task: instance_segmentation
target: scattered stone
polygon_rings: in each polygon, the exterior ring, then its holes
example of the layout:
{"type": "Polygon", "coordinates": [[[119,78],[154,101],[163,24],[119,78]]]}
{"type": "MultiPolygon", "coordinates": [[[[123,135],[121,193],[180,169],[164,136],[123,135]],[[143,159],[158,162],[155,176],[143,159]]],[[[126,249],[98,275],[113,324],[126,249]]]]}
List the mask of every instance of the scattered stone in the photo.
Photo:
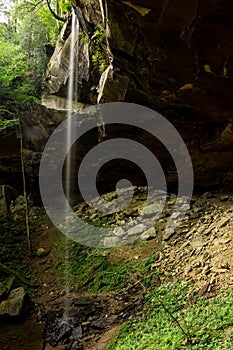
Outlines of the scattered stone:
{"type": "Polygon", "coordinates": [[[144,224],[140,224],[138,225],[137,225],[133,227],[127,231],[127,235],[131,236],[135,235],[139,235],[140,234],[144,231],[148,229],[147,228],[144,224]]]}
{"type": "Polygon", "coordinates": [[[157,236],[157,233],[154,227],[152,227],[152,228],[144,232],[140,237],[141,240],[143,240],[147,241],[153,239],[157,236]]]}
{"type": "Polygon", "coordinates": [[[224,262],[223,264],[222,262],[220,268],[223,269],[230,270],[230,266],[228,262],[224,262]]]}
{"type": "Polygon", "coordinates": [[[78,340],[78,339],[82,338],[83,334],[82,328],[83,327],[79,326],[75,328],[74,328],[72,332],[72,336],[74,340],[78,340]]]}
{"type": "Polygon", "coordinates": [[[190,245],[194,248],[201,247],[203,245],[203,241],[202,241],[201,237],[196,237],[192,239],[190,243],[190,245]]]}
{"type": "Polygon", "coordinates": [[[96,213],[92,214],[89,218],[90,220],[94,220],[94,219],[98,218],[99,214],[98,216],[98,213],[96,213]]]}
{"type": "Polygon", "coordinates": [[[113,316],[105,317],[106,318],[101,318],[95,321],[91,322],[90,326],[93,328],[102,329],[104,329],[108,327],[114,323],[118,318],[118,316],[114,315],[113,316]]]}
{"type": "Polygon", "coordinates": [[[28,305],[27,294],[23,287],[18,287],[20,288],[14,289],[12,290],[9,295],[7,299],[0,303],[0,319],[1,321],[10,320],[17,320],[23,317],[28,305]]]}
{"type": "Polygon", "coordinates": [[[170,239],[175,233],[175,230],[171,228],[172,229],[167,229],[165,233],[164,231],[163,237],[163,240],[166,241],[170,239]]]}
{"type": "Polygon", "coordinates": [[[109,248],[109,247],[113,247],[119,245],[121,241],[119,237],[113,236],[109,236],[108,238],[108,236],[104,238],[104,247],[109,248]]]}
{"type": "Polygon", "coordinates": [[[20,195],[20,197],[19,195],[11,206],[10,208],[10,212],[12,215],[14,221],[21,220],[25,218],[25,211],[26,205],[24,196],[20,195]]]}
{"type": "Polygon", "coordinates": [[[171,219],[175,221],[176,220],[180,218],[182,214],[183,215],[184,214],[180,211],[176,211],[178,212],[173,212],[171,216],[171,219]]]}
{"type": "Polygon", "coordinates": [[[163,210],[163,206],[162,204],[164,203],[159,204],[159,203],[155,204],[152,204],[148,206],[146,206],[142,209],[141,214],[142,215],[150,216],[153,215],[157,215],[163,210]]]}
{"type": "Polygon", "coordinates": [[[189,210],[190,209],[190,205],[188,204],[185,204],[181,205],[182,206],[178,209],[182,212],[184,212],[189,210]]]}
{"type": "Polygon", "coordinates": [[[114,227],[113,234],[116,235],[118,237],[122,237],[127,233],[120,227],[116,227],[115,229],[114,227]]]}
{"type": "Polygon", "coordinates": [[[231,238],[224,239],[220,238],[218,239],[217,237],[215,240],[214,238],[213,244],[217,246],[218,245],[225,245],[231,242],[231,238]]]}
{"type": "Polygon", "coordinates": [[[38,248],[36,252],[36,256],[38,257],[42,257],[40,258],[47,256],[49,253],[49,251],[47,251],[43,248],[38,248]]]}
{"type": "Polygon", "coordinates": [[[214,197],[214,195],[213,194],[209,192],[205,192],[202,196],[203,199],[209,199],[214,197]]]}
{"type": "Polygon", "coordinates": [[[217,223],[217,227],[220,228],[221,228],[227,225],[228,223],[232,218],[232,216],[227,217],[223,218],[217,223]]]}
{"type": "Polygon", "coordinates": [[[221,203],[222,202],[225,202],[229,200],[229,196],[227,195],[222,195],[220,198],[221,203]]]}

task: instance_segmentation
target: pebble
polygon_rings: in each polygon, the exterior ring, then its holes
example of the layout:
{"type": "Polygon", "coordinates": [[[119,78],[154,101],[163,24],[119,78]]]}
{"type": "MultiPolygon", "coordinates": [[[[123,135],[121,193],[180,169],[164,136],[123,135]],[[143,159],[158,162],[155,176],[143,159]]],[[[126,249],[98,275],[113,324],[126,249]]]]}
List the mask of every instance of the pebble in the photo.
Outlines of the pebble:
{"type": "Polygon", "coordinates": [[[152,228],[144,232],[140,237],[141,240],[143,240],[147,241],[152,239],[156,237],[157,235],[157,233],[154,227],[152,227],[152,228]]]}
{"type": "Polygon", "coordinates": [[[127,235],[131,236],[132,235],[136,235],[140,234],[144,231],[148,229],[147,228],[144,224],[140,224],[138,225],[137,225],[133,227],[127,231],[127,235]]]}
{"type": "Polygon", "coordinates": [[[228,195],[224,195],[220,197],[220,201],[223,202],[224,202],[229,200],[229,196],[228,195]]]}

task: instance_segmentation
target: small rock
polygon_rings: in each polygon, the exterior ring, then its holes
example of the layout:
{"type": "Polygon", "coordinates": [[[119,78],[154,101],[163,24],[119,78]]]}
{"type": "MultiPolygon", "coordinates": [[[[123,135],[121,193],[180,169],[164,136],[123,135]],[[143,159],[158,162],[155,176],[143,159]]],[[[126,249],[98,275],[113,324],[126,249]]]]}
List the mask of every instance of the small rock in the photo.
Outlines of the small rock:
{"type": "Polygon", "coordinates": [[[180,211],[178,212],[173,212],[171,218],[172,220],[176,220],[177,219],[181,216],[181,212],[180,211]]]}
{"type": "Polygon", "coordinates": [[[174,229],[170,228],[171,229],[167,229],[164,234],[163,236],[163,240],[166,241],[168,240],[174,235],[175,231],[174,229]]]}
{"type": "Polygon", "coordinates": [[[209,192],[205,192],[202,196],[203,199],[209,199],[214,197],[213,194],[212,194],[209,192]]]}
{"type": "Polygon", "coordinates": [[[142,209],[141,214],[142,215],[150,216],[153,215],[158,215],[163,209],[163,205],[158,203],[156,204],[152,204],[148,206],[146,206],[142,209]]]}
{"type": "Polygon", "coordinates": [[[179,208],[181,212],[184,212],[189,210],[190,209],[190,205],[186,203],[186,204],[181,205],[181,207],[179,208]]]}
{"type": "Polygon", "coordinates": [[[200,247],[203,245],[202,239],[200,237],[196,237],[192,239],[190,243],[190,244],[193,248],[200,247]]]}
{"type": "Polygon", "coordinates": [[[220,201],[223,202],[224,202],[229,200],[229,196],[228,195],[224,195],[220,197],[220,201]]]}
{"type": "Polygon", "coordinates": [[[118,237],[122,237],[126,234],[124,230],[120,227],[116,227],[115,229],[114,227],[113,234],[116,235],[118,237]]]}
{"type": "Polygon", "coordinates": [[[90,220],[94,220],[94,219],[98,218],[98,213],[93,213],[89,218],[90,220]]]}
{"type": "Polygon", "coordinates": [[[221,228],[227,225],[228,223],[232,218],[232,216],[228,217],[226,217],[221,219],[218,223],[217,225],[219,229],[220,228],[221,228]]]}
{"type": "Polygon", "coordinates": [[[120,244],[121,242],[120,238],[115,236],[108,236],[110,237],[105,237],[104,240],[103,245],[104,243],[104,247],[108,248],[116,246],[120,244]]]}
{"type": "Polygon", "coordinates": [[[18,287],[20,288],[14,289],[12,290],[9,295],[7,299],[3,301],[0,305],[0,320],[11,319],[19,319],[23,314],[25,310],[26,304],[26,300],[27,294],[23,287],[18,287]]]}
{"type": "Polygon", "coordinates": [[[83,346],[76,341],[72,344],[71,350],[83,350],[83,346]]]}
{"type": "Polygon", "coordinates": [[[195,219],[200,217],[202,215],[198,212],[192,212],[190,216],[191,219],[195,219]]]}
{"type": "Polygon", "coordinates": [[[217,239],[214,239],[213,243],[215,246],[220,245],[226,245],[231,242],[231,238],[223,239],[219,238],[215,238],[217,239]]]}
{"type": "Polygon", "coordinates": [[[14,204],[15,206],[20,205],[25,205],[25,200],[24,196],[20,195],[19,195],[14,202],[14,204]]]}
{"type": "Polygon", "coordinates": [[[220,267],[222,269],[230,270],[230,266],[228,262],[223,262],[220,267]]]}
{"type": "Polygon", "coordinates": [[[116,315],[111,315],[111,316],[103,318],[99,318],[99,319],[92,322],[91,323],[91,327],[97,329],[104,329],[108,327],[114,323],[118,318],[118,316],[116,315]]]}
{"type": "Polygon", "coordinates": [[[133,227],[127,231],[127,235],[131,236],[135,235],[139,235],[140,234],[148,228],[144,225],[142,224],[138,224],[140,225],[137,225],[133,227]]]}
{"type": "Polygon", "coordinates": [[[202,234],[205,230],[205,226],[201,226],[197,228],[197,232],[200,234],[202,234]]]}
{"type": "Polygon", "coordinates": [[[44,256],[48,255],[49,251],[47,251],[43,248],[38,248],[36,252],[36,256],[41,257],[46,257],[44,256]]]}
{"type": "Polygon", "coordinates": [[[147,241],[152,239],[156,237],[157,233],[154,227],[152,227],[152,228],[144,232],[140,237],[141,240],[143,240],[147,241]]]}
{"type": "Polygon", "coordinates": [[[72,332],[72,335],[74,340],[78,340],[78,339],[82,338],[83,333],[82,328],[83,327],[79,326],[75,328],[74,328],[72,332]]]}

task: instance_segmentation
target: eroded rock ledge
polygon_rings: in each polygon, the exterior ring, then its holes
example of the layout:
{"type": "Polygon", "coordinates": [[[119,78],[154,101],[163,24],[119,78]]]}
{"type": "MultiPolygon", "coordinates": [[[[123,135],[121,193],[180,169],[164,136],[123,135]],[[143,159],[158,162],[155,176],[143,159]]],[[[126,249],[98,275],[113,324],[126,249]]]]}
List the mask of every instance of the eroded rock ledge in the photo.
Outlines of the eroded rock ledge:
{"type": "MultiPolygon", "coordinates": [[[[108,88],[104,91],[103,102],[120,100],[117,94],[113,95],[114,81],[122,82],[125,77],[129,78],[125,101],[137,103],[150,107],[161,113],[173,123],[186,141],[193,160],[196,184],[198,187],[226,185],[232,187],[232,147],[233,143],[232,122],[233,98],[233,6],[230,0],[215,1],[211,0],[169,1],[133,0],[129,1],[117,0],[102,1],[107,23],[110,29],[109,42],[111,51],[114,57],[113,66],[113,82],[109,81],[108,88]]],[[[83,17],[88,28],[93,24],[102,24],[102,20],[99,1],[73,0],[74,4],[83,17]]]]}

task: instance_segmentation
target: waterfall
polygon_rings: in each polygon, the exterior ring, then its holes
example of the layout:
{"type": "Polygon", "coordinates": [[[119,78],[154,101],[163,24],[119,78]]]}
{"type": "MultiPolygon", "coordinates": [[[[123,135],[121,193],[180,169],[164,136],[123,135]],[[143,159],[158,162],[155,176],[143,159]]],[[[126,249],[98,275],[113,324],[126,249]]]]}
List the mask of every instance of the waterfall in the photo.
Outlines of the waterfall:
{"type": "MultiPolygon", "coordinates": [[[[72,134],[72,116],[74,104],[74,97],[77,103],[77,86],[78,78],[77,73],[78,67],[79,45],[79,21],[73,8],[72,13],[72,18],[70,40],[70,53],[69,70],[68,93],[68,100],[67,107],[68,111],[67,116],[67,125],[66,146],[68,151],[66,159],[65,178],[65,188],[67,203],[67,213],[69,212],[69,204],[71,197],[71,153],[69,149],[72,134]]],[[[69,254],[70,256],[68,241],[65,248],[66,249],[65,260],[65,272],[67,303],[67,310],[70,302],[68,298],[70,290],[69,289],[70,282],[69,277],[69,254]]],[[[66,228],[67,236],[69,235],[70,223],[70,219],[67,214],[66,218],[66,228]]]]}
{"type": "MultiPolygon", "coordinates": [[[[69,147],[70,143],[71,136],[72,126],[71,120],[73,111],[73,104],[74,94],[77,100],[77,83],[78,75],[77,77],[78,63],[79,39],[79,35],[76,34],[79,33],[79,21],[73,9],[72,13],[72,17],[70,47],[70,52],[69,71],[68,94],[68,112],[67,116],[68,120],[67,135],[67,147],[69,147]]],[[[70,151],[67,155],[66,172],[66,193],[68,202],[70,198],[70,190],[71,168],[71,158],[70,151]]]]}

